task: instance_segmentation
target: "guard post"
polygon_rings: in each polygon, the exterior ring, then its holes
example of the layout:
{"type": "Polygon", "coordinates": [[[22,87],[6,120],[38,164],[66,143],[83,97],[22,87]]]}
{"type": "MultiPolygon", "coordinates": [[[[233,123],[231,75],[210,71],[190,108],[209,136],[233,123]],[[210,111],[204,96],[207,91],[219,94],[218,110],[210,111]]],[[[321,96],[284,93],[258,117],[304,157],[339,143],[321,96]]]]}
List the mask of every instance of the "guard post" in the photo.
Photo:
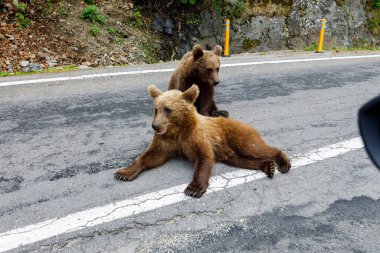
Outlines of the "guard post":
{"type": "Polygon", "coordinates": [[[326,18],[324,17],[322,17],[321,23],[321,27],[319,40],[317,49],[316,53],[323,53],[323,45],[324,35],[326,23],[326,18]]]}
{"type": "Polygon", "coordinates": [[[226,26],[225,37],[224,54],[223,56],[225,57],[229,57],[230,56],[229,53],[229,45],[230,29],[230,19],[226,19],[226,26]]]}

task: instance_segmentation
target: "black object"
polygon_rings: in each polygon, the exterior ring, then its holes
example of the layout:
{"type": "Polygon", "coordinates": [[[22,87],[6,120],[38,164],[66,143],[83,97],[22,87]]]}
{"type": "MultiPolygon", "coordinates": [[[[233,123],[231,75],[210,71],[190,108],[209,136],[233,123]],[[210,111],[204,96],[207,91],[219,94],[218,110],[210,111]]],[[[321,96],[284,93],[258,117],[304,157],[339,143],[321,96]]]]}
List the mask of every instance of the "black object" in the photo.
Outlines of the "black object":
{"type": "Polygon", "coordinates": [[[359,113],[359,127],[362,138],[367,152],[369,156],[376,166],[380,169],[380,95],[370,101],[360,108],[359,113]]]}

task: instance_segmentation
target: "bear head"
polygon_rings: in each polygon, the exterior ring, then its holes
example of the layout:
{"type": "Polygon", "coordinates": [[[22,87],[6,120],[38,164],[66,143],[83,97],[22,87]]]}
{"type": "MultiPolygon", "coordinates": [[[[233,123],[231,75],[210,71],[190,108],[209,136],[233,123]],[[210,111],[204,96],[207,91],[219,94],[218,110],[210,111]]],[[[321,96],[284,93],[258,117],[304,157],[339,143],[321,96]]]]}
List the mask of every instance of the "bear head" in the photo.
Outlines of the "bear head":
{"type": "Polygon", "coordinates": [[[220,63],[220,57],[222,50],[221,46],[216,45],[213,51],[207,51],[202,49],[200,45],[195,45],[192,50],[193,62],[192,67],[193,65],[193,73],[199,78],[202,83],[208,84],[212,86],[216,86],[220,81],[218,73],[219,73],[220,63]]]}
{"type": "Polygon", "coordinates": [[[195,117],[197,113],[194,103],[199,94],[199,88],[194,84],[184,92],[177,90],[171,90],[164,92],[158,89],[155,85],[151,85],[148,87],[148,91],[154,101],[154,113],[152,127],[155,131],[157,135],[163,135],[172,136],[177,134],[182,131],[187,131],[190,127],[194,126],[195,117]]]}

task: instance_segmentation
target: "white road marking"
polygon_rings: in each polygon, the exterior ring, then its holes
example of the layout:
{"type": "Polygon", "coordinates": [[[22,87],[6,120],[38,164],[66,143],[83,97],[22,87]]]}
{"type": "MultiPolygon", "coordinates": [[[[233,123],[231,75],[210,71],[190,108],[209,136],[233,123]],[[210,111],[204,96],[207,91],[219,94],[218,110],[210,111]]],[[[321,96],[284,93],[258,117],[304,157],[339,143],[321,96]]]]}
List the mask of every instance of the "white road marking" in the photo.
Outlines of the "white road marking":
{"type": "MultiPolygon", "coordinates": [[[[30,244],[59,235],[87,228],[108,222],[138,214],[180,202],[186,200],[193,199],[182,193],[188,184],[183,184],[156,192],[150,193],[133,198],[102,206],[69,215],[64,217],[52,219],[35,224],[5,232],[0,234],[0,252],[14,249],[20,246],[30,244]]],[[[291,158],[293,169],[308,165],[352,151],[362,148],[363,144],[361,138],[358,137],[320,148],[291,158]]],[[[212,177],[210,181],[210,187],[206,194],[208,194],[253,181],[267,176],[260,172],[242,169],[212,177]]]]}
{"type": "MultiPolygon", "coordinates": [[[[131,71],[108,73],[96,74],[92,74],[79,76],[50,78],[38,79],[24,80],[16,81],[0,82],[0,86],[6,86],[26,84],[44,83],[51,82],[58,82],[74,80],[79,80],[114,76],[131,75],[146,74],[153,73],[170,72],[174,71],[174,68],[167,69],[157,69],[145,70],[131,71]]],[[[335,60],[360,59],[371,58],[380,58],[380,55],[360,55],[356,56],[331,57],[317,58],[298,59],[288,60],[278,60],[255,62],[234,63],[228,64],[224,64],[221,66],[222,68],[229,67],[248,66],[252,65],[275,64],[291,63],[308,62],[322,61],[335,60]]]]}

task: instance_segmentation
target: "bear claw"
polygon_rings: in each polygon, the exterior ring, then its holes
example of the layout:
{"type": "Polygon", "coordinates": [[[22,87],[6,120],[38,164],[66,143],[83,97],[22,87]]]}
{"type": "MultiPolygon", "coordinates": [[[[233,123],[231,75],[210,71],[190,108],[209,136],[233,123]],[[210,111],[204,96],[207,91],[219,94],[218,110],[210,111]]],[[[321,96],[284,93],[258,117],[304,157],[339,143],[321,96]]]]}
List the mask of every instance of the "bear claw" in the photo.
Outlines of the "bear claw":
{"type": "Polygon", "coordinates": [[[263,171],[269,178],[273,178],[273,177],[275,173],[275,167],[276,169],[275,162],[273,161],[267,161],[263,163],[263,171]]]}
{"type": "Polygon", "coordinates": [[[219,116],[227,118],[229,117],[229,112],[224,110],[220,110],[217,112],[218,116],[219,116]]]}
{"type": "Polygon", "coordinates": [[[196,192],[189,189],[185,189],[184,193],[188,196],[192,197],[199,198],[204,194],[200,192],[196,192]]]}

